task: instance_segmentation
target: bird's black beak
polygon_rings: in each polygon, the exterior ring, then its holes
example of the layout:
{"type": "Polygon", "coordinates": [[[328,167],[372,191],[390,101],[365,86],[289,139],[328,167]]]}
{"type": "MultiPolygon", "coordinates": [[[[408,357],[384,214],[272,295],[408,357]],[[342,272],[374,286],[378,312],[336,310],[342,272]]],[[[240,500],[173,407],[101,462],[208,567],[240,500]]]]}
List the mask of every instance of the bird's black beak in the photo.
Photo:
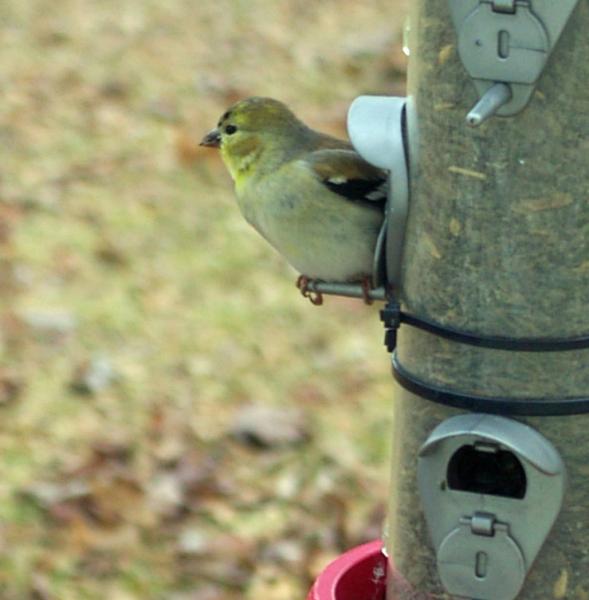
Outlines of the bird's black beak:
{"type": "Polygon", "coordinates": [[[200,143],[201,146],[213,147],[217,148],[220,147],[221,141],[221,135],[219,130],[216,127],[204,136],[200,143]]]}

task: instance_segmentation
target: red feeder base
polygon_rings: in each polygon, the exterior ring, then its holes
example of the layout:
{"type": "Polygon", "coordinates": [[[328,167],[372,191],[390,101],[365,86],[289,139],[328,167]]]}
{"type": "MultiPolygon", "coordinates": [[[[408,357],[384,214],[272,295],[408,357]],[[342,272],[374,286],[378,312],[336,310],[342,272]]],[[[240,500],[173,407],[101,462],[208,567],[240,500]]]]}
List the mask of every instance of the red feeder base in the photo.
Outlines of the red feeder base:
{"type": "Polygon", "coordinates": [[[385,600],[387,561],[382,552],[382,540],[376,540],[348,551],[329,564],[324,571],[320,574],[308,595],[307,600],[385,600]]]}

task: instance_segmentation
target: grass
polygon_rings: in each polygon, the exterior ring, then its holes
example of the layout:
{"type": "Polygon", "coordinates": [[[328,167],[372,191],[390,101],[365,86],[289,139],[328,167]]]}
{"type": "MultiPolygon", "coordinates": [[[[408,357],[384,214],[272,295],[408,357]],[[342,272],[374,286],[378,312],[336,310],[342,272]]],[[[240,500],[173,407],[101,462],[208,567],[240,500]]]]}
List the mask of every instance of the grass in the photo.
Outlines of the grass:
{"type": "Polygon", "coordinates": [[[399,43],[404,5],[389,2],[235,0],[187,2],[65,0],[61,2],[5,0],[0,7],[2,42],[0,133],[0,379],[7,390],[0,411],[0,598],[229,600],[234,597],[289,600],[303,597],[311,579],[330,557],[376,532],[385,502],[392,385],[377,312],[354,301],[331,299],[319,310],[304,301],[294,289],[294,273],[244,222],[234,203],[230,181],[216,155],[196,145],[229,103],[248,95],[270,95],[288,102],[310,125],[344,136],[345,109],[360,93],[402,93],[403,64],[399,43]],[[298,406],[309,423],[310,439],[296,447],[259,451],[234,441],[229,433],[240,408],[253,402],[280,408],[298,406]],[[107,357],[117,378],[93,394],[80,394],[71,387],[77,373],[97,356],[107,357]],[[190,535],[200,542],[187,551],[179,541],[190,535]],[[82,494],[67,492],[72,482],[86,487],[82,494]],[[39,313],[49,319],[49,325],[34,324],[39,313]]]}

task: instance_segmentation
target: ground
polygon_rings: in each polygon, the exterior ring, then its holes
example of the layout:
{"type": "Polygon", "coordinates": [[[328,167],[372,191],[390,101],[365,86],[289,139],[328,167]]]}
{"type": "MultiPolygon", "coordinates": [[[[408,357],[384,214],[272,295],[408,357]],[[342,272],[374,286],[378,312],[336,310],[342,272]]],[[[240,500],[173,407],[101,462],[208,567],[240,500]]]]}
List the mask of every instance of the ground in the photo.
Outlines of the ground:
{"type": "Polygon", "coordinates": [[[287,102],[308,124],[343,137],[347,105],[361,93],[403,94],[405,65],[401,39],[405,9],[401,1],[307,0],[125,0],[4,1],[1,5],[0,197],[0,599],[42,599],[298,600],[328,561],[348,547],[378,536],[385,514],[392,407],[392,381],[377,310],[358,301],[328,298],[322,308],[313,307],[294,289],[295,274],[243,220],[235,204],[230,181],[215,152],[197,145],[229,104],[248,95],[270,95],[287,102]]]}

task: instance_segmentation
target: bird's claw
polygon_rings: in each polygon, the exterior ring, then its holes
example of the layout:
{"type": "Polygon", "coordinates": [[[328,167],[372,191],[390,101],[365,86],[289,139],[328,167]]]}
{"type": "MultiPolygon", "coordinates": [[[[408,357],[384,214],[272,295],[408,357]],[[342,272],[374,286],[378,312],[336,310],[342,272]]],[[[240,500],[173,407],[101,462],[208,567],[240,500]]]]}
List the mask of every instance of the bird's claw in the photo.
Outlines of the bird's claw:
{"type": "Polygon", "coordinates": [[[304,275],[300,275],[296,282],[296,286],[300,291],[303,297],[308,298],[312,304],[318,306],[323,304],[323,296],[321,292],[316,292],[309,289],[309,283],[312,281],[308,277],[304,275]]]}
{"type": "Polygon", "coordinates": [[[363,300],[366,305],[373,305],[373,300],[370,296],[370,292],[373,288],[372,283],[372,278],[369,276],[365,276],[361,281],[361,285],[363,293],[363,300]]]}
{"type": "MultiPolygon", "coordinates": [[[[317,306],[323,304],[323,293],[310,289],[310,284],[318,281],[311,279],[304,275],[300,275],[296,282],[296,286],[300,291],[303,297],[308,298],[312,304],[317,306]]],[[[373,305],[373,299],[369,296],[373,288],[371,276],[365,276],[359,281],[362,289],[362,296],[363,300],[366,305],[373,305]]]]}

